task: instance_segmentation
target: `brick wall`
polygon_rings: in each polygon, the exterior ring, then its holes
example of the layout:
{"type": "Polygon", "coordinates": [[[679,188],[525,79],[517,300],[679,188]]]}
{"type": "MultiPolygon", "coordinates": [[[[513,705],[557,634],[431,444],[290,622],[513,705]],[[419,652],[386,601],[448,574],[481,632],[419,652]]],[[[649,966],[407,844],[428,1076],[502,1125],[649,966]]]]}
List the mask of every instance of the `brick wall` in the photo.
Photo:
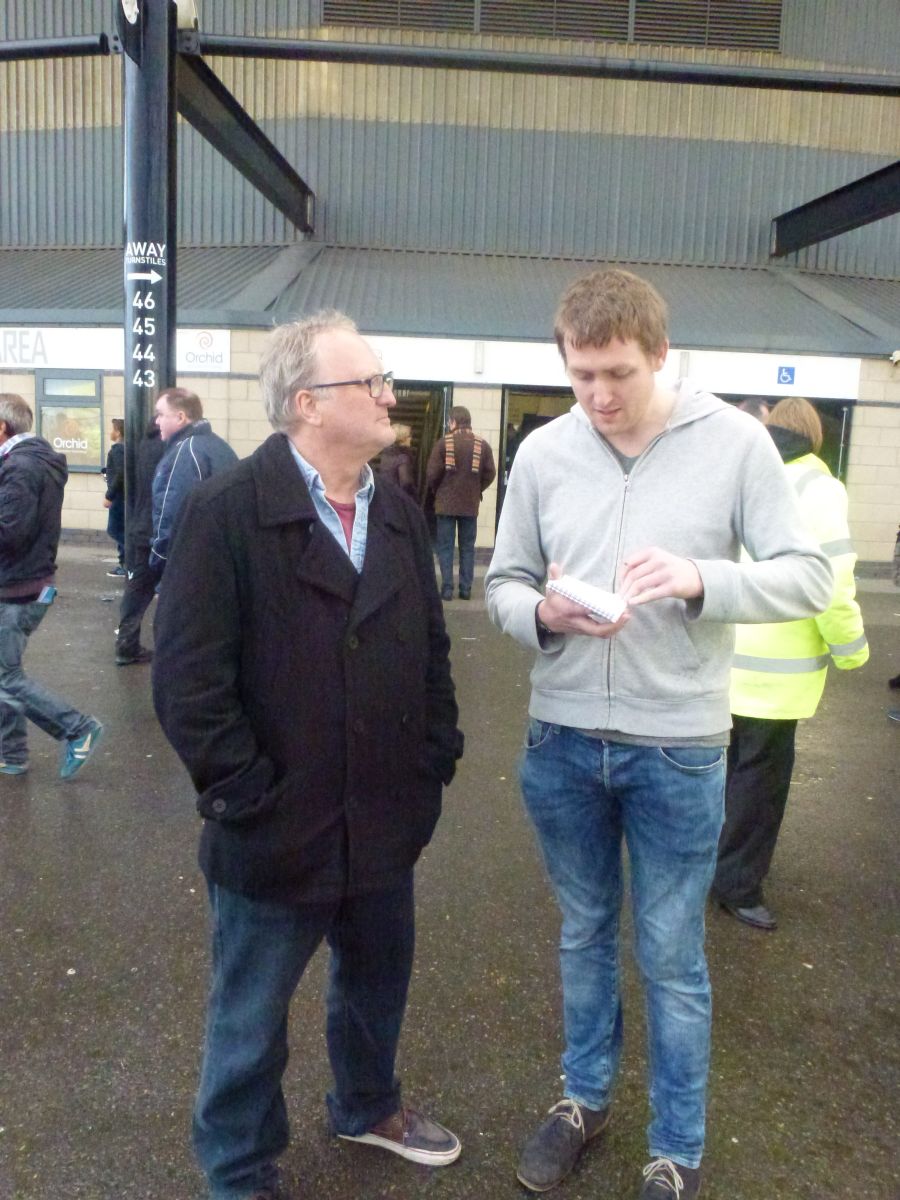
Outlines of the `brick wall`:
{"type": "Polygon", "coordinates": [[[900,517],[900,365],[893,366],[886,360],[863,360],[861,371],[860,400],[854,411],[848,463],[847,481],[851,535],[860,562],[877,563],[891,560],[900,517]]]}

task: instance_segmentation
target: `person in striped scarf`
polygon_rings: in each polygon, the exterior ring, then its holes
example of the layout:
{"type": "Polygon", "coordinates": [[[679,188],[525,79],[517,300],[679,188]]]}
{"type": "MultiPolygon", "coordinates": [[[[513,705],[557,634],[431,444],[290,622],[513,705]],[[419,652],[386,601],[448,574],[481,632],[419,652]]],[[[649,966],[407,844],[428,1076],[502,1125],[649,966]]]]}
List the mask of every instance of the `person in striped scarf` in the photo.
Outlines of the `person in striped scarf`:
{"type": "Polygon", "coordinates": [[[434,507],[437,523],[436,548],[441,573],[442,599],[451,600],[454,594],[453,577],[454,542],[459,541],[459,599],[470,600],[474,574],[474,558],[478,511],[483,494],[497,475],[491,446],[472,432],[470,411],[466,407],[456,406],[451,409],[448,433],[433,446],[426,471],[427,489],[434,493],[434,507]]]}

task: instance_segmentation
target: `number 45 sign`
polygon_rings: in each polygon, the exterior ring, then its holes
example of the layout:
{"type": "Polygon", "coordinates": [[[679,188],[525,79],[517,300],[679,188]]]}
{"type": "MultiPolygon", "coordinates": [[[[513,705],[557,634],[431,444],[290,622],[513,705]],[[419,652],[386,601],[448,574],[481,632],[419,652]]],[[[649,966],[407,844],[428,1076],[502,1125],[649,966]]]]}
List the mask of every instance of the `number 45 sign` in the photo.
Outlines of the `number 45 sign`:
{"type": "Polygon", "coordinates": [[[152,286],[163,277],[155,271],[146,272],[133,272],[128,274],[128,280],[149,281],[149,286],[143,287],[139,283],[132,298],[131,306],[133,315],[132,333],[137,336],[131,356],[133,363],[137,364],[132,377],[132,384],[139,388],[153,389],[156,385],[156,369],[139,364],[155,363],[156,359],[155,348],[153,339],[156,333],[156,320],[155,316],[156,302],[152,286]]]}
{"type": "MultiPolygon", "coordinates": [[[[132,309],[134,313],[132,332],[140,338],[152,339],[156,331],[155,317],[149,314],[155,310],[156,304],[152,290],[138,290],[132,300],[132,309]]],[[[139,340],[135,343],[132,355],[133,363],[153,363],[156,359],[154,344],[152,340],[144,342],[139,340]]],[[[152,389],[156,383],[155,369],[139,367],[133,373],[132,384],[138,387],[152,389]]]]}

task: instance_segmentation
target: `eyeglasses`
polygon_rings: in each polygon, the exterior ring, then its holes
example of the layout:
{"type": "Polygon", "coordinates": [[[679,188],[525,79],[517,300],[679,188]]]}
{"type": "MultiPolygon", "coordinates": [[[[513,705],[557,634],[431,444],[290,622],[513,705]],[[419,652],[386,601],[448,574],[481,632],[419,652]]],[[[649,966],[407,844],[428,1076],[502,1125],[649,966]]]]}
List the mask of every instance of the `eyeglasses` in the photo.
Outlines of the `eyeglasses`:
{"type": "Polygon", "coordinates": [[[379,399],[383,392],[385,386],[392,388],[394,380],[394,372],[387,372],[373,375],[364,379],[357,379],[313,385],[309,385],[306,390],[313,390],[337,387],[358,385],[367,387],[371,399],[379,399]]]}

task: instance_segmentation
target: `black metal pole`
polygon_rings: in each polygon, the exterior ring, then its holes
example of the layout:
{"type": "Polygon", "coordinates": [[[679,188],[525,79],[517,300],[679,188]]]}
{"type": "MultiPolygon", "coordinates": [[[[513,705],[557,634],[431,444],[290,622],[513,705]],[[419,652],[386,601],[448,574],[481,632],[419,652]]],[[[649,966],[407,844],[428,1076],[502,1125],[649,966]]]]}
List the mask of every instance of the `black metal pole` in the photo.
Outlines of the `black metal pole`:
{"type": "Polygon", "coordinates": [[[68,38],[0,42],[0,61],[19,61],[63,57],[76,57],[98,55],[108,55],[110,51],[109,41],[105,32],[97,35],[80,36],[68,38]]]}
{"type": "Polygon", "coordinates": [[[362,43],[256,38],[191,33],[183,36],[181,48],[186,53],[195,52],[210,55],[318,61],[367,65],[379,65],[466,70],[486,70],[509,73],[631,80],[672,83],[866,95],[900,96],[900,77],[894,75],[795,70],[742,66],[726,67],[717,65],[614,58],[592,58],[585,56],[546,56],[537,54],[362,43]]]}
{"type": "Polygon", "coordinates": [[[124,367],[126,450],[126,545],[129,552],[136,478],[137,447],[152,415],[158,392],[175,383],[176,294],[176,66],[177,8],[173,0],[140,0],[134,22],[128,20],[117,3],[117,17],[124,53],[124,205],[125,231],[124,272],[125,300],[124,333],[125,358],[124,367]]]}

